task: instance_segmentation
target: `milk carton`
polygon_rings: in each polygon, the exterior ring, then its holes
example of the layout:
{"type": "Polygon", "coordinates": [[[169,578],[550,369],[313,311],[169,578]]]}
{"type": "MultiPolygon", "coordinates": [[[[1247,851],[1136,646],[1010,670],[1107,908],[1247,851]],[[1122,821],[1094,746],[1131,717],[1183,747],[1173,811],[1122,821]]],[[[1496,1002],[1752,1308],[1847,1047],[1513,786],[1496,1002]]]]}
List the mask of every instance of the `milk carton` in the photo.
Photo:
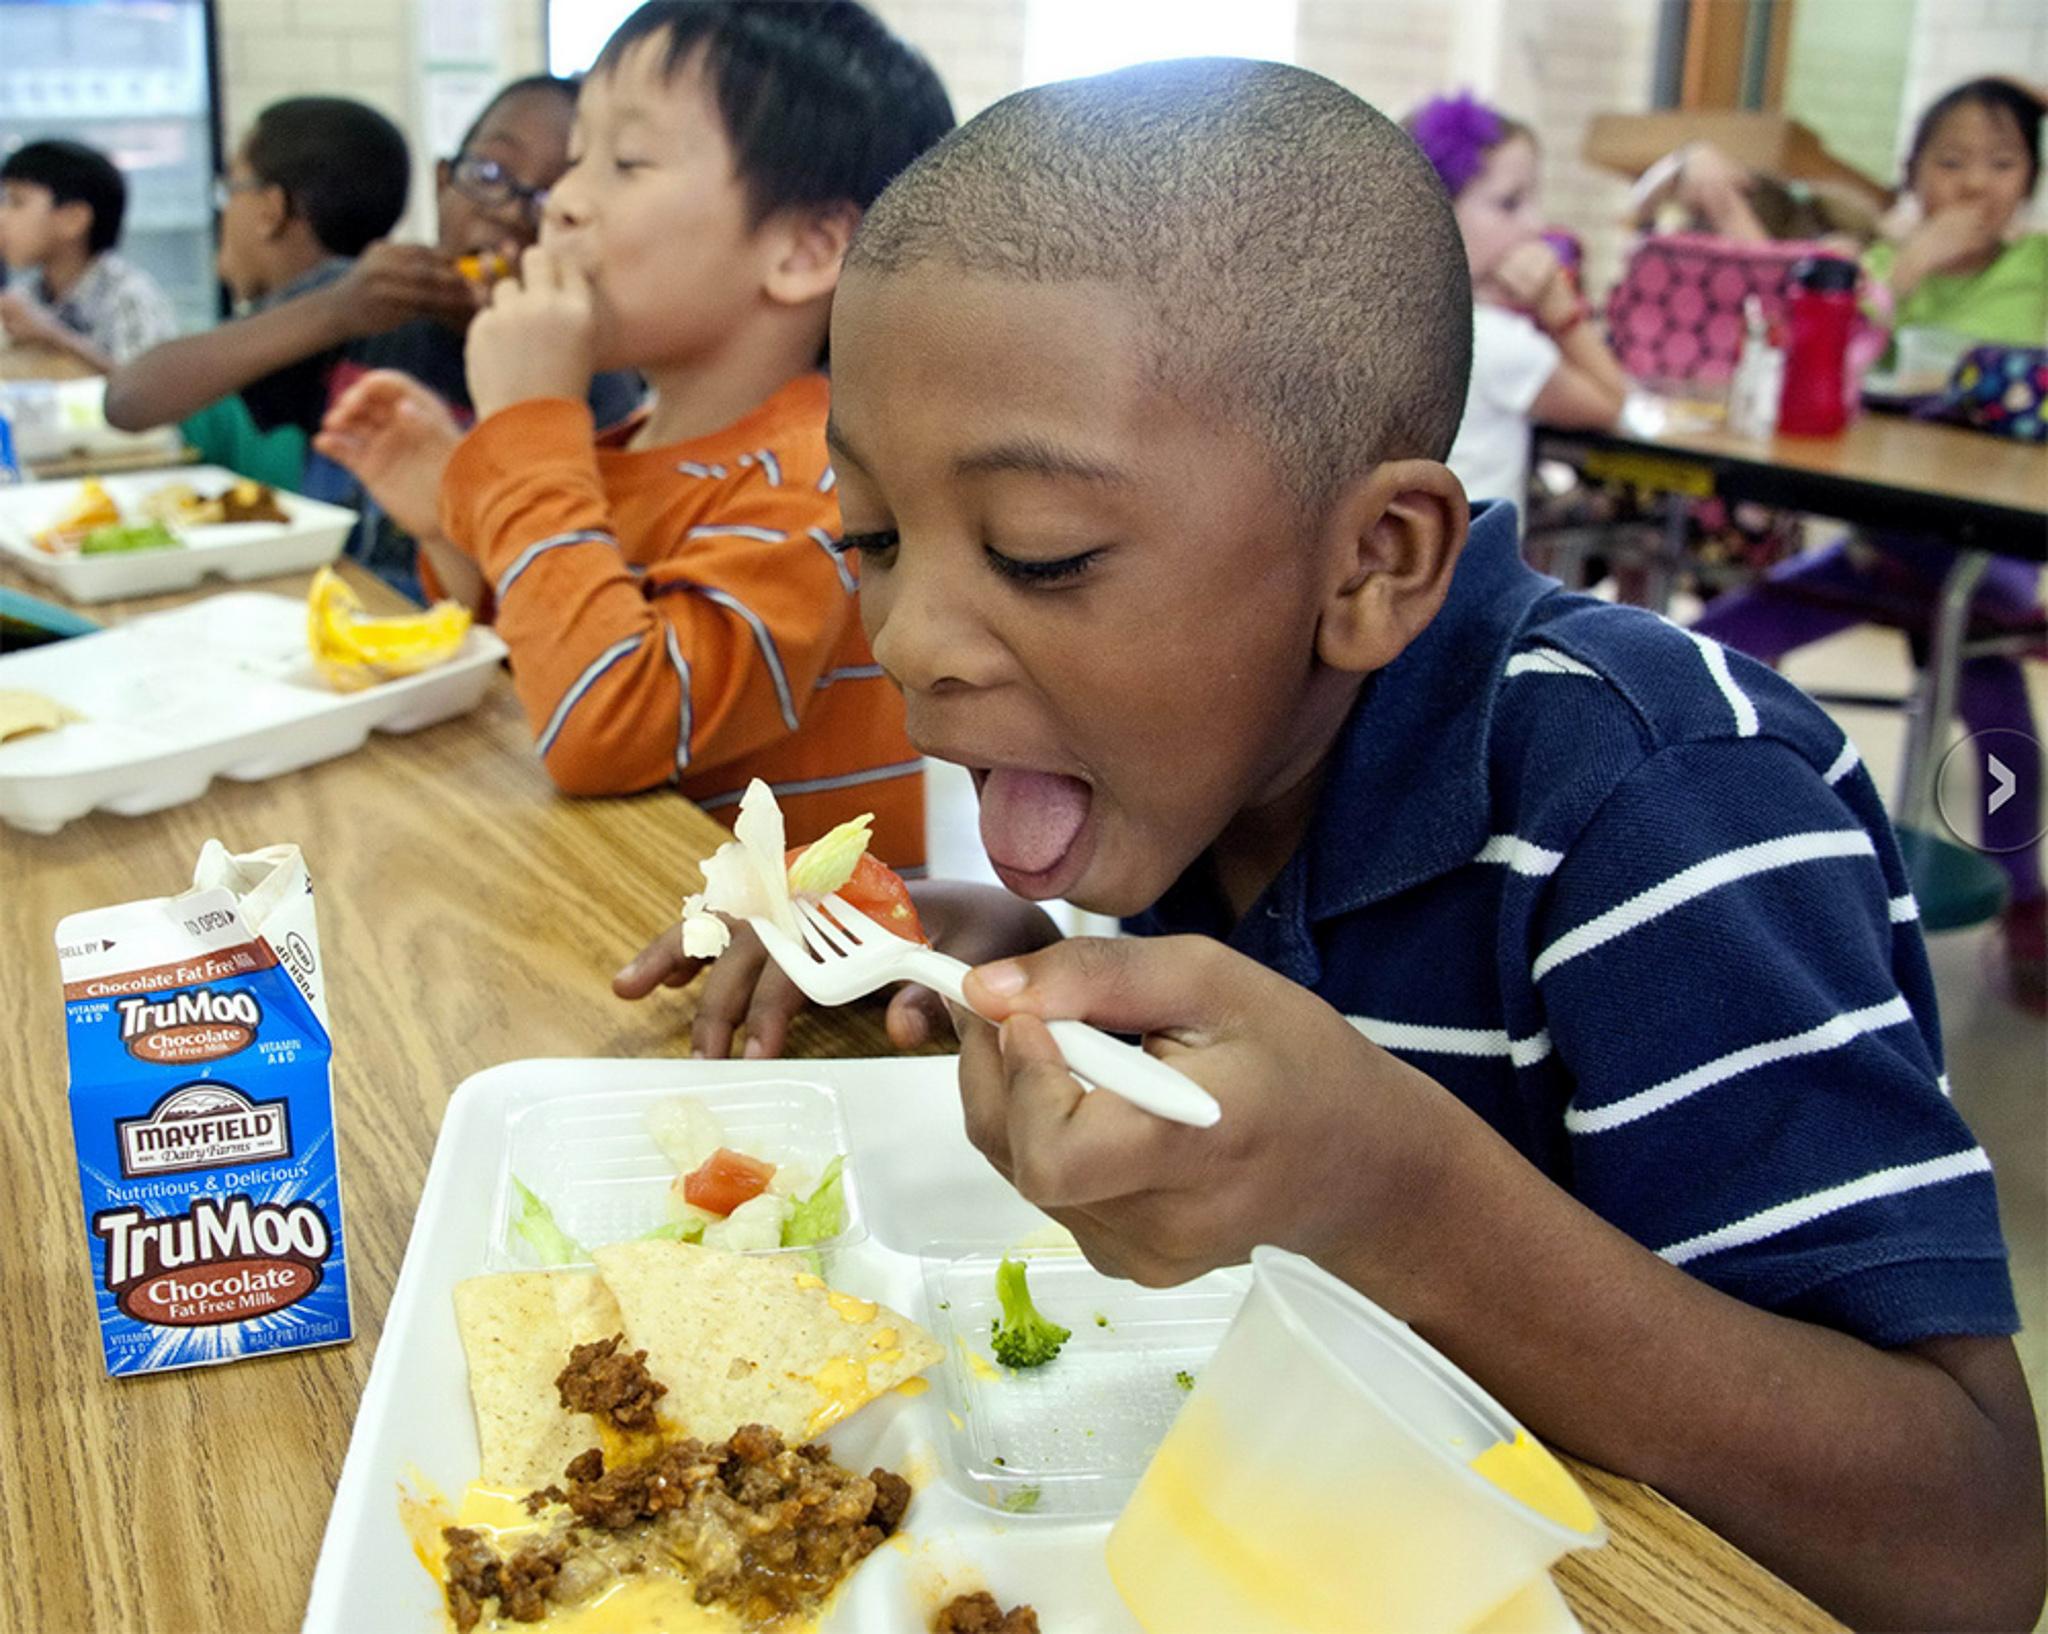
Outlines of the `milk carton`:
{"type": "Polygon", "coordinates": [[[284,846],[236,857],[209,841],[189,893],[69,915],[56,932],[65,997],[74,1137],[107,1371],[113,1376],[149,1373],[347,1341],[352,1334],[335,1144],[324,992],[310,882],[296,847],[284,846]]]}

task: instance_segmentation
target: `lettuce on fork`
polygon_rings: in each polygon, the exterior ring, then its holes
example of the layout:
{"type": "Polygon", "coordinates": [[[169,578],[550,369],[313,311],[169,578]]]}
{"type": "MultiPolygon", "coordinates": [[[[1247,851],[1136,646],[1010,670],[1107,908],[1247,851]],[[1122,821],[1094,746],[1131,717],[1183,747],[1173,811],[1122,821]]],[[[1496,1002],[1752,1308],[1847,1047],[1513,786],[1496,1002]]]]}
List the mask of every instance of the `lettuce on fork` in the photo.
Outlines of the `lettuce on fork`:
{"type": "Polygon", "coordinates": [[[704,891],[688,896],[683,903],[681,930],[684,954],[691,959],[716,958],[730,943],[730,928],[721,916],[762,918],[802,941],[793,905],[795,895],[815,901],[846,885],[867,849],[873,816],[867,813],[835,827],[788,864],[784,821],[771,789],[759,778],[752,780],[741,800],[733,840],[725,843],[702,865],[704,891]]]}

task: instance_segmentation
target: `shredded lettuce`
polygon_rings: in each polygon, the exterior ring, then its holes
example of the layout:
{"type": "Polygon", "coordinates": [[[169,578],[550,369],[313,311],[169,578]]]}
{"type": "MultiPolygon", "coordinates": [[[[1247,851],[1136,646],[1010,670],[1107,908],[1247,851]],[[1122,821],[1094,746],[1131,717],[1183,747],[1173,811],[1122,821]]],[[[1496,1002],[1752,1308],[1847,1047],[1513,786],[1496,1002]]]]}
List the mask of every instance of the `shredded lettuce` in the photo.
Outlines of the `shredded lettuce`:
{"type": "Polygon", "coordinates": [[[845,1229],[845,1206],[842,1176],[844,1155],[835,1155],[827,1166],[817,1186],[805,1197],[796,1201],[782,1227],[781,1242],[783,1247],[810,1247],[830,1240],[845,1229]]]}
{"type": "Polygon", "coordinates": [[[543,1266],[555,1266],[587,1260],[588,1256],[583,1248],[560,1228],[548,1206],[514,1175],[511,1180],[519,1207],[511,1223],[511,1230],[526,1242],[543,1266]]]}
{"type": "Polygon", "coordinates": [[[697,1243],[701,1241],[708,1222],[704,1217],[673,1220],[657,1226],[642,1234],[639,1240],[664,1240],[697,1243]]]}
{"type": "Polygon", "coordinates": [[[792,894],[816,900],[838,890],[848,882],[869,845],[873,814],[867,813],[837,826],[805,849],[787,871],[788,884],[792,894]]]}

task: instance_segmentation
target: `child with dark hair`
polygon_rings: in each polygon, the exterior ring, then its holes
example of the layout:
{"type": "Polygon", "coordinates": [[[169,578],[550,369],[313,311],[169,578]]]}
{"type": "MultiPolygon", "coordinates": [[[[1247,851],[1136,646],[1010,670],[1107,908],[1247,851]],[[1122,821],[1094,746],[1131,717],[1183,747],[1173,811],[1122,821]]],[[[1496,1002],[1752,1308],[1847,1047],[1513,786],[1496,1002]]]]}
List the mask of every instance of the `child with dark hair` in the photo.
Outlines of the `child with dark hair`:
{"type": "Polygon", "coordinates": [[[470,299],[458,275],[403,265],[392,279],[366,280],[358,257],[404,213],[411,165],[403,136],[391,121],[368,105],[337,97],[301,97],[275,102],[260,113],[215,188],[220,217],[218,271],[247,316],[209,331],[162,344],[125,363],[109,378],[105,409],[110,424],[137,431],[178,420],[203,457],[291,487],[302,486],[307,441],[325,405],[329,357],[304,344],[284,344],[310,309],[299,303],[319,292],[340,306],[345,285],[352,333],[375,333],[429,306],[452,313],[470,299]]]}
{"type": "Polygon", "coordinates": [[[1590,427],[1611,427],[1623,408],[1627,379],[1602,337],[1575,280],[1544,236],[1539,201],[1540,160],[1532,130],[1468,95],[1435,98],[1403,122],[1453,199],[1475,295],[1472,376],[1459,433],[1447,460],[1473,500],[1506,499],[1522,509],[1527,503],[1531,421],[1590,427]]]}
{"type": "MultiPolygon", "coordinates": [[[[108,412],[114,423],[137,429],[191,416],[220,401],[247,404],[259,425],[284,427],[298,442],[296,462],[305,467],[305,445],[337,394],[370,369],[395,368],[412,375],[463,416],[470,411],[462,358],[464,336],[492,272],[510,267],[537,234],[540,201],[565,168],[576,91],[573,80],[537,75],[500,88],[473,122],[453,157],[438,164],[436,247],[377,240],[319,260],[289,298],[265,300],[248,317],[156,352],[117,373],[109,385],[108,412]]],[[[349,244],[371,225],[388,232],[392,184],[407,172],[390,166],[390,137],[380,116],[348,103],[345,114],[311,98],[265,111],[246,148],[252,175],[259,164],[281,189],[313,198],[328,229],[349,244]],[[359,121],[379,134],[367,144],[371,169],[385,168],[385,208],[369,212],[361,190],[349,201],[335,195],[318,168],[303,162],[323,128],[335,120],[359,121]]],[[[349,553],[405,593],[418,595],[414,541],[380,514],[368,514],[367,497],[349,476],[317,459],[286,480],[367,513],[349,543],[349,553]]],[[[638,378],[618,373],[596,377],[589,400],[600,425],[623,419],[639,402],[638,378]]],[[[233,258],[246,293],[264,281],[256,251],[239,247],[233,258]]]]}
{"type": "MultiPolygon", "coordinates": [[[[1335,83],[1284,65],[1209,60],[1156,65],[1019,93],[968,123],[889,188],[853,242],[834,312],[831,447],[873,655],[904,693],[912,742],[975,773],[986,849],[1008,888],[913,886],[937,942],[980,959],[960,1014],[964,1124],[980,1150],[1109,1274],[1173,1285],[1271,1244],[1310,1256],[1412,1325],[1543,1437],[1663,1492],[1859,1627],[2030,1627],[2043,1601],[2042,1468],[1989,1163],[1947,1091],[1932,983],[1904,871],[1876,790],[1830,720],[1786,681],[1646,612],[1569,594],[1522,563],[1507,506],[1468,507],[1444,460],[1462,407],[1472,329],[1465,251],[1445,191],[1409,138],[1335,83]],[[1043,1023],[1057,1017],[1136,1035],[1220,1102],[1214,1128],[1176,1126],[1075,1082],[1043,1023]],[[1060,941],[1036,903],[1054,897],[1125,917],[1135,936],[1060,941]]],[[[745,932],[703,983],[696,1044],[722,1056],[737,1024],[770,1052],[799,1001],[745,932]]],[[[928,1039],[940,1012],[906,991],[887,1017],[899,1043],[928,1039]]],[[[690,975],[673,930],[626,988],[690,975]]]]}
{"type": "Polygon", "coordinates": [[[176,332],[172,305],[152,278],[116,252],[126,205],[127,187],[119,170],[104,153],[76,141],[46,140],[26,143],[0,161],[0,260],[10,276],[0,299],[0,327],[12,341],[43,344],[71,354],[100,374],[176,332]]]}
{"type": "Polygon", "coordinates": [[[851,574],[837,556],[838,507],[823,438],[829,388],[820,367],[841,259],[859,218],[887,182],[952,125],[947,95],[925,62],[856,3],[653,3],[628,17],[581,86],[572,166],[550,193],[540,240],[471,328],[466,361],[479,422],[466,438],[431,396],[393,372],[367,376],[338,403],[316,447],[348,467],[422,542],[435,579],[495,615],[545,768],[566,792],[616,795],[670,784],[727,820],[753,776],[778,789],[795,840],[872,809],[878,854],[914,868],[923,858],[922,765],[857,623],[851,574]],[[646,416],[601,440],[581,399],[599,367],[640,369],[653,390],[646,416]]]}
{"type": "MultiPolygon", "coordinates": [[[[1921,220],[1901,242],[1874,246],[1864,257],[1865,286],[1891,327],[1927,326],[1953,331],[1981,344],[2039,347],[2048,344],[2048,234],[2018,231],[2020,216],[2038,183],[2044,104],[2035,93],[2011,81],[1981,78],[1951,89],[1921,115],[1908,152],[1906,178],[1921,220]]],[[[1939,540],[1886,534],[1837,546],[1784,564],[1760,584],[1715,600],[1694,627],[1772,665],[1806,645],[1872,619],[1905,628],[1919,653],[1956,554],[1939,540]]],[[[2016,776],[2016,793],[1985,816],[1981,844],[2006,873],[2010,895],[1999,927],[2003,985],[2015,1003],[2037,1015],[2048,1014],[2048,886],[2044,886],[2039,841],[2043,765],[2021,662],[2012,657],[1989,653],[1963,662],[1957,711],[1969,732],[2009,731],[2000,751],[2016,776]]],[[[1998,557],[1973,593],[1972,616],[1979,631],[2024,630],[2040,613],[2040,572],[2032,563],[1998,557]]]]}

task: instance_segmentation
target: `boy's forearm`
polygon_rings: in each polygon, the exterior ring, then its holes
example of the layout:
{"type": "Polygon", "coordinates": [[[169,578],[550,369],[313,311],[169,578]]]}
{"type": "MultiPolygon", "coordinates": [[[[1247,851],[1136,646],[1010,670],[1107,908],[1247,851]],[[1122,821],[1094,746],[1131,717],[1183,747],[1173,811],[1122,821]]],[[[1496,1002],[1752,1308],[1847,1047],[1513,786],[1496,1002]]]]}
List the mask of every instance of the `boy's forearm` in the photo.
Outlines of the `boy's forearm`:
{"type": "Polygon", "coordinates": [[[416,542],[431,574],[431,586],[439,590],[441,594],[462,604],[473,614],[480,614],[484,608],[487,587],[481,569],[439,532],[420,536],[416,542]]]}
{"type": "Polygon", "coordinates": [[[1844,1334],[1749,1307],[1657,1258],[1553,1185],[1466,1110],[1452,1103],[1438,1170],[1413,1189],[1414,1209],[1391,1242],[1385,1220],[1359,1223],[1351,1253],[1334,1256],[1333,1269],[1396,1310],[1550,1441],[1611,1470],[1646,1481],[1857,1627],[2027,1627],[2040,1607],[2044,1550],[2041,1469],[2031,1407],[2009,1342],[1959,1339],[1888,1353],[1844,1334]]]}
{"type": "Polygon", "coordinates": [[[332,286],[286,302],[267,311],[223,324],[212,330],[162,343],[110,372],[105,411],[109,423],[122,430],[141,431],[184,418],[282,368],[342,344],[350,335],[332,286]]]}
{"type": "Polygon", "coordinates": [[[1619,414],[1629,388],[1628,377],[1590,319],[1582,319],[1565,332],[1559,341],[1563,362],[1576,370],[1591,384],[1611,397],[1615,414],[1619,414]]]}

